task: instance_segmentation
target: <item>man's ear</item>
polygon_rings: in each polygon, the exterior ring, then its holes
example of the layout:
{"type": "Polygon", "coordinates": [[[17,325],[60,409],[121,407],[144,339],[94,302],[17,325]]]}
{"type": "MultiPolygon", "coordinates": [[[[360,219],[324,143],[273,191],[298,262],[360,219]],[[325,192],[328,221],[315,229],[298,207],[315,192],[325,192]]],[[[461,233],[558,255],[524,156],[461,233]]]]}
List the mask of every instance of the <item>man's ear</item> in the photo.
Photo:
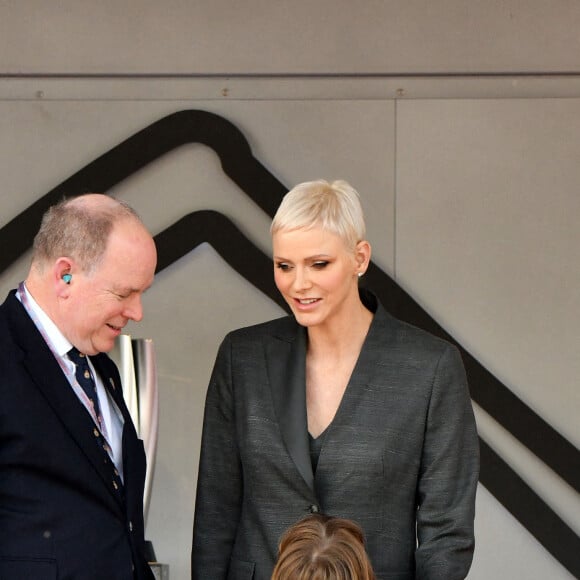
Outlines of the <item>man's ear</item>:
{"type": "Polygon", "coordinates": [[[61,257],[56,260],[53,267],[53,274],[55,286],[56,286],[58,295],[68,295],[68,291],[73,278],[72,269],[73,271],[73,263],[69,258],[61,257]]]}

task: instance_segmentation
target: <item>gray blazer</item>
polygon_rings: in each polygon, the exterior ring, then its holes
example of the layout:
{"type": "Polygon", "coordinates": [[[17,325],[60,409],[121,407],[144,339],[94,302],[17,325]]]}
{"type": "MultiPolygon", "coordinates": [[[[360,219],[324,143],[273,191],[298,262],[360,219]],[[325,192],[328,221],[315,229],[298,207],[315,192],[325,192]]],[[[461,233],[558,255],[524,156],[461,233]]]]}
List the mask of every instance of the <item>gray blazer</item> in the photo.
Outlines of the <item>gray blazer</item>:
{"type": "Polygon", "coordinates": [[[356,520],[364,529],[371,558],[378,580],[463,579],[467,575],[474,551],[474,507],[479,468],[478,439],[463,366],[458,350],[447,342],[391,317],[372,295],[362,295],[367,307],[376,313],[338,411],[327,432],[315,475],[310,463],[305,396],[306,331],[291,316],[228,333],[220,347],[207,393],[198,479],[192,552],[192,580],[269,580],[277,555],[277,542],[286,528],[308,513],[319,511],[356,520]]]}

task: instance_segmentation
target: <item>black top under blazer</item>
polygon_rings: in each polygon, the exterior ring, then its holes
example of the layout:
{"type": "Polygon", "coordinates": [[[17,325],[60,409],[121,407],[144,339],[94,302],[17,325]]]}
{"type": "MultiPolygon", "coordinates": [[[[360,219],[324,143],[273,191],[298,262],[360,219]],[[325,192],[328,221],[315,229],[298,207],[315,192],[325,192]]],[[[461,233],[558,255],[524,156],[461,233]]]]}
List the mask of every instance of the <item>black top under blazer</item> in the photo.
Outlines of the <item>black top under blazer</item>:
{"type": "Polygon", "coordinates": [[[119,374],[115,365],[104,353],[90,359],[124,417],[122,447],[124,466],[124,494],[113,486],[113,466],[97,443],[92,419],[73,391],[57,361],[13,290],[0,308],[0,580],[154,580],[144,556],[143,495],[146,461],[142,442],[138,438],[123,398],[119,374]]]}
{"type": "Polygon", "coordinates": [[[446,342],[389,315],[372,294],[360,294],[374,318],[337,413],[325,435],[315,475],[310,462],[305,397],[305,368],[307,331],[290,316],[229,333],[220,346],[207,394],[197,489],[192,557],[192,580],[269,580],[275,563],[279,538],[286,528],[312,511],[353,519],[364,528],[368,551],[378,580],[462,580],[468,573],[474,550],[474,507],[479,468],[478,438],[463,365],[458,349],[446,342]]]}

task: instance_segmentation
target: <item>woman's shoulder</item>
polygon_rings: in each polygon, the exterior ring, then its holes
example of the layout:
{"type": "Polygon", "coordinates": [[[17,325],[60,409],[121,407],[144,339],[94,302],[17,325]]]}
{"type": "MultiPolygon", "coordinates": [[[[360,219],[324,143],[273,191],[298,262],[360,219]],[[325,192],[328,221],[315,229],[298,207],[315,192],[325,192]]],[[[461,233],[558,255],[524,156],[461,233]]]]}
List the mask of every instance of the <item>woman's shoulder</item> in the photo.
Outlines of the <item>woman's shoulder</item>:
{"type": "Polygon", "coordinates": [[[296,322],[293,316],[286,315],[279,318],[274,319],[235,329],[229,332],[227,336],[232,340],[243,340],[254,339],[258,340],[270,335],[279,336],[293,336],[296,332],[299,326],[296,322]]]}
{"type": "Polygon", "coordinates": [[[440,336],[438,336],[425,329],[398,318],[389,313],[383,306],[379,306],[375,318],[376,325],[379,334],[396,344],[400,348],[407,349],[411,351],[415,351],[430,352],[438,355],[449,349],[454,350],[456,347],[448,340],[440,336]]]}

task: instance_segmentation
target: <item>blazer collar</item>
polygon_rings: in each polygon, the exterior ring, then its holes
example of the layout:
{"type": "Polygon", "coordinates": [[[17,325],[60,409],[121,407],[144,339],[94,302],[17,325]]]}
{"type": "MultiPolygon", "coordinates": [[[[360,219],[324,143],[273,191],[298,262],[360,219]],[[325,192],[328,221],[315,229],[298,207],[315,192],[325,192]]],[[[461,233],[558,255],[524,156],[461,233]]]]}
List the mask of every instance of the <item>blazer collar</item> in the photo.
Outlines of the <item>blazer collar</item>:
{"type": "Polygon", "coordinates": [[[307,337],[307,330],[295,323],[294,319],[288,318],[289,327],[288,331],[276,335],[265,343],[268,372],[270,381],[274,406],[284,443],[298,470],[309,487],[314,490],[314,477],[310,457],[307,422],[306,406],[305,377],[307,337]]]}

